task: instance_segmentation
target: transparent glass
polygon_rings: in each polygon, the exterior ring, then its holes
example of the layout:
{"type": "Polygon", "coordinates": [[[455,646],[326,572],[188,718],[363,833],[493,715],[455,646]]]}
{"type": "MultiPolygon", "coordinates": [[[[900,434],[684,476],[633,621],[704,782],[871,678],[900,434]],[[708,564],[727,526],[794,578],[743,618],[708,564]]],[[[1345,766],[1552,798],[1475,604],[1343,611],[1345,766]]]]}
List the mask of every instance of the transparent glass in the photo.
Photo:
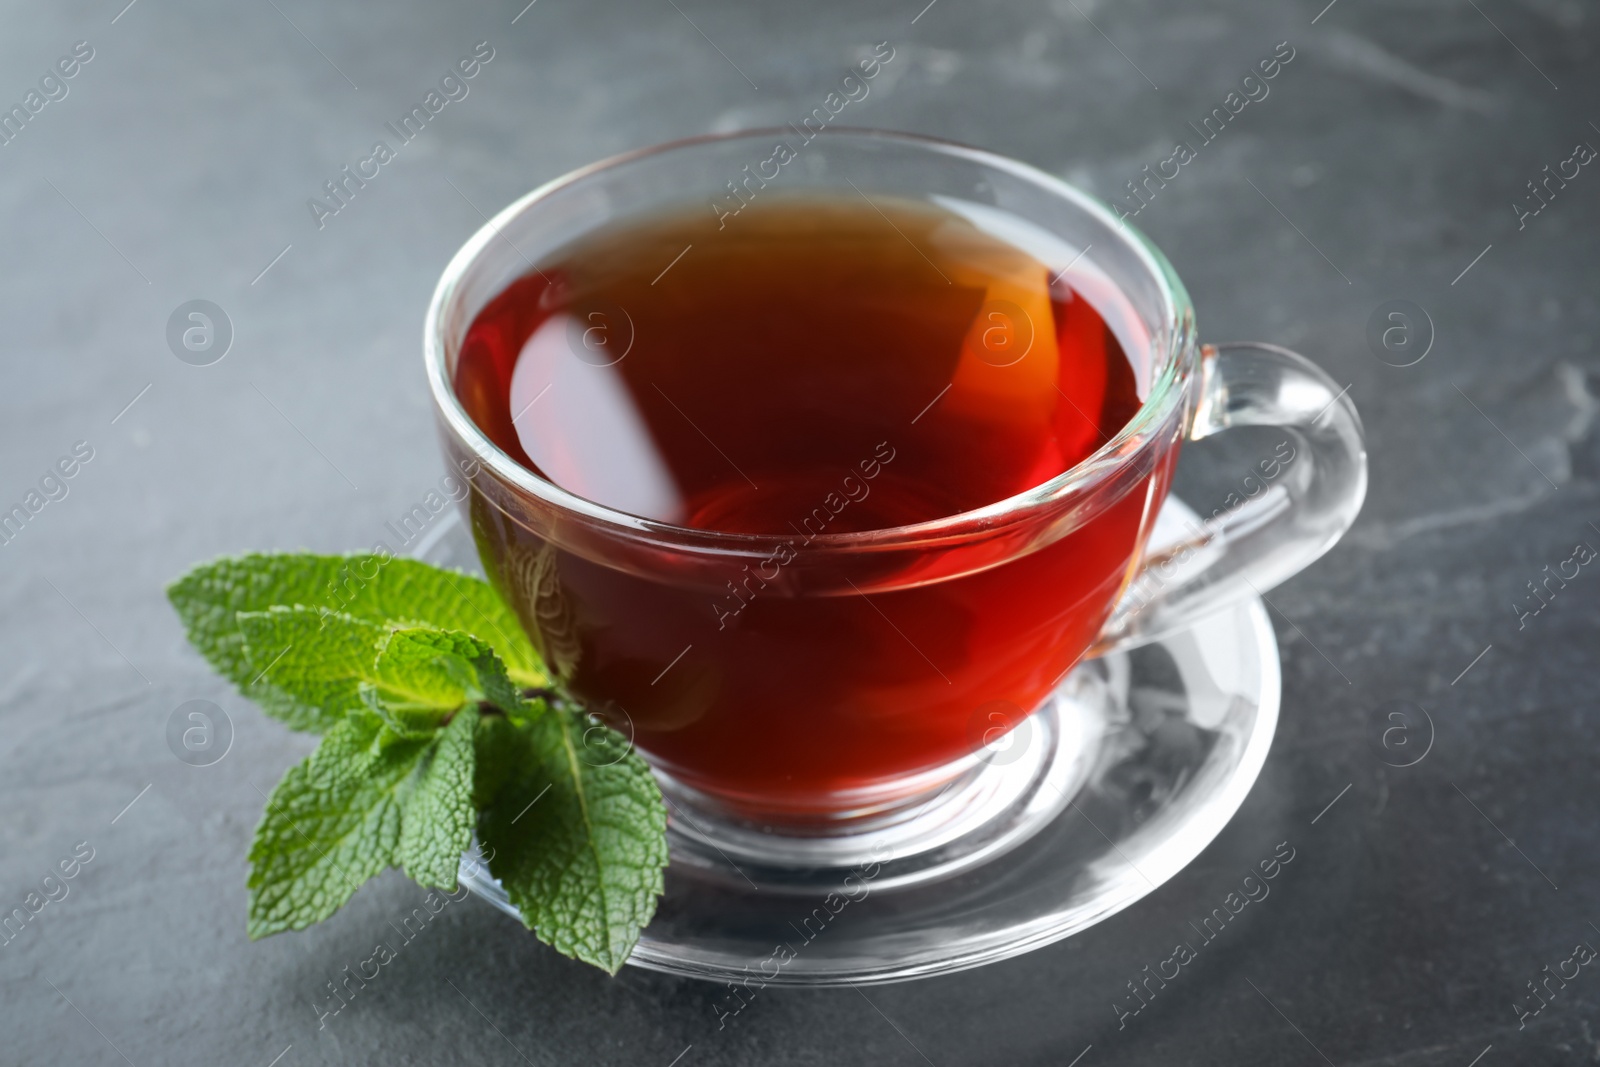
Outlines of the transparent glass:
{"type": "MultiPolygon", "coordinates": [[[[1188,295],[1161,253],[1092,198],[1035,169],[982,151],[900,134],[833,129],[808,141],[788,128],[695,139],[618,157],[546,184],[505,209],[462,247],[439,282],[424,327],[427,369],[448,458],[475,471],[465,509],[485,569],[565,684],[596,711],[627,728],[660,777],[680,840],[775,869],[844,868],[886,846],[899,858],[922,852],[959,864],[952,841],[987,849],[984,829],[1072,755],[1032,761],[996,758],[997,745],[1045,705],[1080,660],[1152,641],[1279,582],[1326,552],[1355,518],[1366,487],[1361,424],[1349,400],[1319,369],[1295,354],[1265,345],[1198,346],[1188,295]],[[1083,463],[1023,493],[975,510],[912,526],[796,539],[682,528],[614,510],[566,491],[503,454],[472,422],[451,387],[464,333],[485,304],[551,252],[602,226],[699,202],[720,222],[736,180],[747,196],[809,194],[929,201],[1016,245],[1107,301],[1100,307],[1134,365],[1144,402],[1127,426],[1083,463]],[[1166,496],[1181,444],[1238,425],[1279,425],[1294,443],[1292,459],[1275,456],[1269,490],[1228,511],[1192,520],[1180,541],[1147,559],[1146,544],[1166,496]],[[762,588],[764,606],[795,639],[763,641],[722,626],[709,605],[739,578],[783,555],[790,557],[762,588]],[[894,635],[930,652],[925,676],[885,680],[868,699],[830,700],[838,679],[872,672],[875,642],[894,635]],[[792,149],[776,176],[761,166],[781,143],[792,149]]],[[[1054,748],[1085,743],[1075,730],[1054,731],[1054,748]]]]}
{"type": "MultiPolygon", "coordinates": [[[[1243,802],[1268,756],[1279,711],[1280,675],[1274,632],[1261,600],[1252,598],[1206,617],[1201,625],[1081,663],[1041,709],[995,745],[990,757],[997,767],[1047,766],[982,828],[941,848],[902,855],[898,842],[879,840],[853,867],[775,869],[729,853],[730,839],[709,847],[676,812],[669,833],[671,860],[658,910],[628,961],[635,966],[724,983],[709,1008],[723,1026],[768,985],[809,986],[895,982],[976,967],[1038,948],[1092,926],[1150,894],[1206,849],[1243,802]]],[[[460,524],[441,521],[415,551],[435,564],[476,570],[476,546],[460,524]]],[[[476,854],[460,864],[461,883],[515,920],[519,914],[476,854]]],[[[1150,540],[1155,553],[1179,542],[1197,517],[1170,496],[1150,540]]]]}

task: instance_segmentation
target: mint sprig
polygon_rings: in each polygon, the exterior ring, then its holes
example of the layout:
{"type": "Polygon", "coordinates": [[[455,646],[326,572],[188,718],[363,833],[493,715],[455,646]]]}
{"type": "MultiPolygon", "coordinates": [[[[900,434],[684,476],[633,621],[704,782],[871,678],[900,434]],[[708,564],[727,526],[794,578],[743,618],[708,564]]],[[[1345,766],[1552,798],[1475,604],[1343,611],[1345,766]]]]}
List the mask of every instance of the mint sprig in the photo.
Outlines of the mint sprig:
{"type": "Polygon", "coordinates": [[[253,938],[306,927],[335,913],[367,879],[396,866],[424,886],[455,889],[458,863],[477,832],[493,873],[538,938],[565,954],[616,973],[656,908],[667,858],[665,807],[648,767],[625,738],[583,712],[550,677],[516,618],[486,582],[412,560],[367,555],[255,554],[200,565],[167,589],[193,646],[244,694],[290,727],[323,735],[318,748],[275,787],[250,849],[248,934],[253,938]]]}

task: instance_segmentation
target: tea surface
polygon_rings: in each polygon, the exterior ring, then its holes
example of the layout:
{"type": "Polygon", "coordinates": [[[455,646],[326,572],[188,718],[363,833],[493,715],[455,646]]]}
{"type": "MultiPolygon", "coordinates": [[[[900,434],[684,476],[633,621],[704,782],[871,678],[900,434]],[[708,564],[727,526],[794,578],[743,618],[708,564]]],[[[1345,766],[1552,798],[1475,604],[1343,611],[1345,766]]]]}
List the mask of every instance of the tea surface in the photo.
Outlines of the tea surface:
{"type": "Polygon", "coordinates": [[[1045,482],[1088,456],[1126,423],[1140,403],[1132,367],[1097,308],[1038,260],[941,207],[890,199],[792,197],[755,202],[721,231],[702,209],[629,222],[571,245],[507,288],[479,314],[464,340],[455,386],[474,422],[518,461],[571,492],[621,511],[679,525],[747,533],[834,534],[923,522],[988,505],[1045,482]]]}

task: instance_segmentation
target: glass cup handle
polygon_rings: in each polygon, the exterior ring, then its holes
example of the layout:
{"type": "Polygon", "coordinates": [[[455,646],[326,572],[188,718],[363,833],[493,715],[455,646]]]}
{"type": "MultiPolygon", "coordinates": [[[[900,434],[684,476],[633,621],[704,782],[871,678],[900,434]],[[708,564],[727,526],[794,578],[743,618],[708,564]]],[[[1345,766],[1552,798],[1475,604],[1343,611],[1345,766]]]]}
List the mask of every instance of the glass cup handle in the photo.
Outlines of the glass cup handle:
{"type": "Polygon", "coordinates": [[[1339,540],[1358,514],[1366,492],[1367,470],[1363,428],[1352,401],[1326,373],[1302,356],[1280,347],[1256,342],[1203,346],[1195,409],[1188,437],[1197,441],[1234,426],[1280,427],[1286,440],[1272,453],[1260,458],[1214,513],[1181,522],[1187,530],[1174,541],[1160,539],[1159,532],[1090,655],[1138,646],[1178,630],[1225,606],[1269,590],[1318,559],[1339,540]]]}

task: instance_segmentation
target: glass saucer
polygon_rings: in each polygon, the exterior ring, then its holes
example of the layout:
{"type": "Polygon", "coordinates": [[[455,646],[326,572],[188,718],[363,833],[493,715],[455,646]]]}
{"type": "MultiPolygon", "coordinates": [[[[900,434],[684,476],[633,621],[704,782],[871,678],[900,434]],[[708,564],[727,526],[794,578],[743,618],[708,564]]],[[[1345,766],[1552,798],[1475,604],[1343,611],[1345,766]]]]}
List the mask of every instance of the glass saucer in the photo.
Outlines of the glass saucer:
{"type": "MultiPolygon", "coordinates": [[[[669,806],[670,863],[659,908],[628,963],[666,973],[759,986],[871,984],[942,974],[1004,959],[1065,938],[1131,905],[1181,870],[1205,848],[1237,810],[1262,768],[1276,725],[1280,695],[1279,659],[1272,627],[1260,599],[1251,599],[1151,643],[1086,662],[1073,671],[1041,709],[981,758],[963,789],[1003,799],[997,815],[974,827],[953,816],[944,835],[898,851],[892,835],[848,866],[764,865],[737,841],[696,825],[680,807],[669,806]]],[[[470,536],[451,512],[421,536],[412,554],[481,574],[470,536]]],[[[463,861],[460,879],[469,890],[514,917],[515,909],[482,867],[463,861]]],[[[1151,545],[1175,535],[1190,510],[1169,497],[1151,545]]]]}

